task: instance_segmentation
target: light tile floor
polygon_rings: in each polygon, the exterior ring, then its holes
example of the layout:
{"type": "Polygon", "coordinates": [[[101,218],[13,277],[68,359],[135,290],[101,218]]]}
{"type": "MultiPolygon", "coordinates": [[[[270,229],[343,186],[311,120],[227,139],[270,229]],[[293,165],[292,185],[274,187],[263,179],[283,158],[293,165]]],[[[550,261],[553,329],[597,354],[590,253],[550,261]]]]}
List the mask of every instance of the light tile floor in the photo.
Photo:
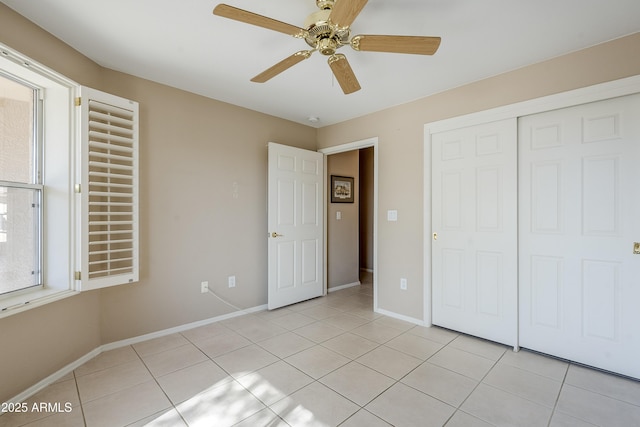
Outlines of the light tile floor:
{"type": "Polygon", "coordinates": [[[421,426],[471,427],[476,426],[640,426],[640,383],[526,351],[514,352],[510,348],[440,328],[424,328],[372,312],[372,286],[369,278],[362,285],[275,311],[251,314],[103,353],[31,398],[27,403],[58,402],[63,410],[70,404],[70,411],[53,414],[49,411],[0,415],[0,426],[216,426],[421,426]]]}

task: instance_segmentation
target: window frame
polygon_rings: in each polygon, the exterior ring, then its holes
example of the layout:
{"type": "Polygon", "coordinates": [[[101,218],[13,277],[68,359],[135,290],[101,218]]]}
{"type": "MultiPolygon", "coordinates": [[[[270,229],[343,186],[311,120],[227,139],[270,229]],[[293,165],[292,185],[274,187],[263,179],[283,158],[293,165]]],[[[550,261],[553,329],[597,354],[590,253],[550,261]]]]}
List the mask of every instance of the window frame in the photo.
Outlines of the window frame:
{"type": "Polygon", "coordinates": [[[75,82],[36,62],[5,45],[0,44],[0,69],[33,87],[38,88],[40,93],[39,129],[41,144],[38,161],[40,174],[38,183],[42,185],[41,196],[41,232],[40,247],[41,281],[42,285],[12,292],[0,296],[0,318],[14,314],[74,295],[78,293],[74,274],[77,231],[74,207],[74,195],[73,186],[77,178],[77,156],[76,152],[77,140],[74,130],[77,124],[73,104],[79,85],[75,82]]]}
{"type": "Polygon", "coordinates": [[[0,70],[0,77],[10,80],[31,90],[33,94],[32,123],[32,156],[33,167],[30,178],[30,182],[20,182],[0,180],[0,186],[8,188],[15,188],[34,191],[37,195],[34,224],[34,232],[35,238],[33,256],[34,254],[35,278],[36,284],[20,288],[0,294],[0,298],[8,297],[11,293],[18,295],[23,292],[27,292],[43,288],[43,216],[44,186],[42,181],[43,175],[42,171],[43,149],[44,145],[43,140],[43,88],[35,85],[31,82],[2,70],[0,70]]]}

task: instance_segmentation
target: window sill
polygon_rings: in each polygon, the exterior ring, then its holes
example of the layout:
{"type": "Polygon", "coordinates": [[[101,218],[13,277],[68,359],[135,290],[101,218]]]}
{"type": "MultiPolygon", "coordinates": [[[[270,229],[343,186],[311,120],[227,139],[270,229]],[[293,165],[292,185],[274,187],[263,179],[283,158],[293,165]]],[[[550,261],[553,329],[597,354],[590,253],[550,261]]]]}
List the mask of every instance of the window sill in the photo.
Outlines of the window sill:
{"type": "Polygon", "coordinates": [[[0,319],[53,302],[78,294],[80,292],[66,289],[64,290],[48,288],[46,289],[41,289],[17,295],[0,298],[0,319]]]}

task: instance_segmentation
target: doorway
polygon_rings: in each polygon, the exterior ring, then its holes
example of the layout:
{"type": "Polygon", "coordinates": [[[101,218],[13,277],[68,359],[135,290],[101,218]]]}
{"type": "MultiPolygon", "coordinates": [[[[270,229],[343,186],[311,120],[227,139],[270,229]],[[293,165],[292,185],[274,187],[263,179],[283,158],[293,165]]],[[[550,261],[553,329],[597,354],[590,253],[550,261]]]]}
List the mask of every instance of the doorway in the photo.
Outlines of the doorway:
{"type": "Polygon", "coordinates": [[[329,292],[360,284],[363,280],[373,285],[373,310],[377,310],[377,285],[376,281],[377,257],[377,224],[378,162],[377,137],[319,150],[327,157],[325,164],[325,183],[327,190],[325,194],[325,264],[325,290],[329,292]],[[358,194],[353,203],[331,203],[331,174],[353,179],[353,192],[358,194]],[[347,239],[348,250],[335,239],[347,239]],[[335,157],[335,164],[331,165],[331,156],[345,153],[335,157]],[[360,174],[360,163],[362,159],[363,164],[362,171],[364,175],[360,174]],[[348,164],[356,164],[350,170],[348,164]],[[365,189],[359,188],[362,183],[365,189]],[[361,213],[365,219],[361,221],[361,213]]]}

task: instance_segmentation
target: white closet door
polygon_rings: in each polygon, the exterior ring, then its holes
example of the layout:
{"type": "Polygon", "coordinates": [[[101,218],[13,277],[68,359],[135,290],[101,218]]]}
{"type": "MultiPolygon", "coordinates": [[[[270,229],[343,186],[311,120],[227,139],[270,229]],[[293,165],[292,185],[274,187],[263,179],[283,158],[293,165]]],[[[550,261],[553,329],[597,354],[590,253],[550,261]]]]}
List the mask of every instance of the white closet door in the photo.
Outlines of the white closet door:
{"type": "Polygon", "coordinates": [[[432,243],[432,323],[441,326],[513,346],[517,344],[517,137],[516,118],[461,129],[432,134],[432,229],[434,236],[432,243]]]}
{"type": "Polygon", "coordinates": [[[640,178],[638,173],[640,162],[640,94],[520,118],[519,124],[520,152],[520,225],[519,229],[520,333],[521,346],[634,377],[640,378],[640,255],[633,255],[633,241],[640,241],[640,178]]]}

